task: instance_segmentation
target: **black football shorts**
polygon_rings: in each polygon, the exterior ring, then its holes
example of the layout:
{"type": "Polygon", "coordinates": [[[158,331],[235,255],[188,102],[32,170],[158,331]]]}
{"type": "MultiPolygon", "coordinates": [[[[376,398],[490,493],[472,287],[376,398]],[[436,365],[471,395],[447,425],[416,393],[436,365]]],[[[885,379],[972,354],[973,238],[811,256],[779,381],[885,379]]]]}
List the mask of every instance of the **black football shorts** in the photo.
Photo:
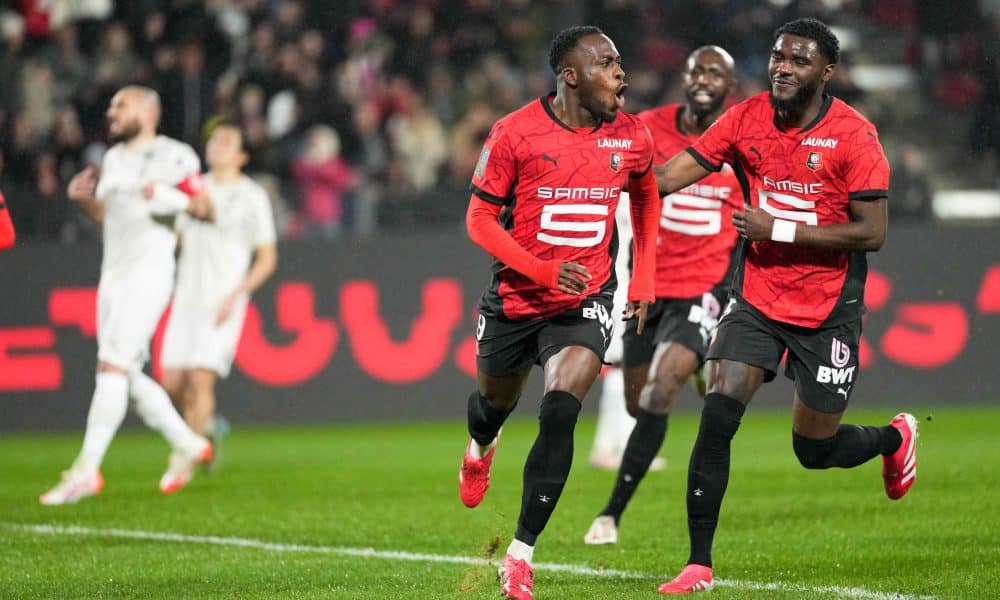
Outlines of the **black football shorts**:
{"type": "Polygon", "coordinates": [[[510,375],[536,364],[543,366],[547,360],[564,348],[570,346],[581,346],[591,349],[602,361],[609,344],[614,326],[611,300],[603,296],[590,296],[579,307],[549,318],[512,321],[479,315],[477,327],[477,367],[482,372],[495,377],[510,375]]]}
{"type": "Polygon", "coordinates": [[[836,325],[813,328],[806,328],[783,323],[768,318],[739,298],[733,298],[720,321],[706,358],[733,360],[765,369],[765,381],[774,380],[782,357],[787,349],[785,375],[794,381],[798,395],[806,406],[823,413],[839,413],[845,410],[859,377],[858,351],[861,332],[861,320],[857,319],[836,325]]]}
{"type": "Polygon", "coordinates": [[[698,297],[683,299],[658,298],[654,304],[650,306],[643,334],[639,336],[636,332],[638,322],[635,318],[626,322],[623,337],[623,366],[627,368],[650,363],[658,345],[670,342],[678,343],[692,350],[703,361],[726,299],[725,287],[719,287],[698,297]]]}

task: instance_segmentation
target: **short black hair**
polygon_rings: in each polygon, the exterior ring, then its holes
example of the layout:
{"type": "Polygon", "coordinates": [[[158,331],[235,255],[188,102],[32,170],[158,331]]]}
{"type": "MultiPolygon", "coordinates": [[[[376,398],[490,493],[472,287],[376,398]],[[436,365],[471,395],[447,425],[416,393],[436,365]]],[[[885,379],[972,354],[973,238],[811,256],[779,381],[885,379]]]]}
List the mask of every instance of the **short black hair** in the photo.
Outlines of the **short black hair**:
{"type": "Polygon", "coordinates": [[[550,48],[549,57],[549,63],[554,73],[558,75],[565,57],[575,48],[582,37],[594,34],[601,34],[605,33],[599,28],[594,26],[575,26],[563,30],[558,33],[553,40],[550,48]]]}
{"type": "Polygon", "coordinates": [[[801,18],[784,24],[775,31],[774,40],[784,34],[794,35],[815,41],[821,52],[832,64],[837,64],[839,59],[840,47],[838,38],[826,24],[816,18],[801,18]]]}
{"type": "Polygon", "coordinates": [[[240,136],[241,151],[249,156],[251,152],[251,147],[246,133],[240,123],[236,119],[227,117],[217,117],[208,121],[203,128],[206,130],[205,140],[217,129],[223,127],[235,130],[240,136]]]}

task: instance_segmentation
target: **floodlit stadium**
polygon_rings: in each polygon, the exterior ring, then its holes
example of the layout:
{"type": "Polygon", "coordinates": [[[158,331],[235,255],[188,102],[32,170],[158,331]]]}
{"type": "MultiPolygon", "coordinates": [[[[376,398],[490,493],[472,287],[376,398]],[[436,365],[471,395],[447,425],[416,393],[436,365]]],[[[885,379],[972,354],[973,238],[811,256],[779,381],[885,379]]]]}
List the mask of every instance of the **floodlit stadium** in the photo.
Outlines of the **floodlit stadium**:
{"type": "Polygon", "coordinates": [[[0,598],[653,598],[658,591],[716,598],[985,599],[999,587],[1000,529],[996,522],[1000,313],[997,8],[989,2],[847,1],[728,3],[700,1],[352,0],[55,0],[4,3],[0,17],[0,448],[0,598]]]}

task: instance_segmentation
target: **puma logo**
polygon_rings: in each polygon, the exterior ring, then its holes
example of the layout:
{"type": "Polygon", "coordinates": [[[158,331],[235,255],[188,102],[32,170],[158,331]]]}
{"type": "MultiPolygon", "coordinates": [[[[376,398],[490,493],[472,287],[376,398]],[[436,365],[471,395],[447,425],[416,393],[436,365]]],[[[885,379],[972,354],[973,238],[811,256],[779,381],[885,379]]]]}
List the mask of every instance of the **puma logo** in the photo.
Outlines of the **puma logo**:
{"type": "Polygon", "coordinates": [[[748,149],[752,152],[757,156],[758,160],[762,160],[762,155],[758,149],[757,149],[753,146],[752,146],[748,149]]]}
{"type": "Polygon", "coordinates": [[[848,386],[847,389],[841,388],[843,387],[838,387],[836,393],[839,394],[843,394],[845,401],[848,399],[848,393],[850,389],[851,386],[848,386]]]}
{"type": "Polygon", "coordinates": [[[552,157],[547,154],[543,154],[541,157],[542,160],[550,162],[556,167],[558,167],[558,164],[557,159],[552,157]]]}

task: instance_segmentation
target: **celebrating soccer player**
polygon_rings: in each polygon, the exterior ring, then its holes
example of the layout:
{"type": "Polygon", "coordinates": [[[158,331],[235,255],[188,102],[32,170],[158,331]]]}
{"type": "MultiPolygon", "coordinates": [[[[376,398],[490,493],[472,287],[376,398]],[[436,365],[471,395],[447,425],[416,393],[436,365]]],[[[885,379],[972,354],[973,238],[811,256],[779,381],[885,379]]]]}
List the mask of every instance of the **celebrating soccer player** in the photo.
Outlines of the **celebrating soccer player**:
{"type": "MultiPolygon", "coordinates": [[[[637,420],[627,444],[610,499],[583,539],[588,544],[616,544],[619,519],[659,450],[666,435],[669,414],[686,380],[701,367],[729,289],[737,235],[730,216],[744,205],[737,179],[729,164],[719,172],[664,198],[658,239],[655,284],[656,301],[647,317],[647,334],[639,337],[631,323],[625,327],[623,359],[626,403],[637,420]]],[[[733,85],[733,60],[726,50],[712,45],[696,49],[688,58],[683,74],[685,102],[652,109],[639,114],[653,136],[657,163],[665,161],[695,141],[722,113],[725,100],[733,85]]]]}
{"type": "Polygon", "coordinates": [[[733,296],[719,324],[708,354],[708,390],[689,466],[687,504],[691,551],[687,565],[678,576],[658,589],[663,594],[688,593],[712,587],[711,549],[723,497],[728,483],[731,443],[746,407],[761,384],[775,378],[783,354],[787,351],[786,375],[794,381],[792,448],[801,464],[809,469],[850,468],[882,455],[885,492],[892,499],[903,497],[915,480],[917,423],[913,416],[902,412],[883,427],[840,424],[858,377],[858,352],[867,268],[866,252],[879,250],[886,235],[889,168],[874,126],[847,104],[822,93],[838,63],[839,41],[826,25],[816,19],[798,19],[776,30],[769,63],[770,89],[731,108],[690,147],[656,169],[660,192],[672,193],[731,163],[743,187],[748,204],[733,216],[744,256],[734,281],[733,296]]]}
{"type": "Polygon", "coordinates": [[[98,367],[82,450],[59,484],[39,498],[46,505],[68,504],[101,492],[104,481],[98,468],[126,413],[130,396],[145,423],[163,434],[172,447],[168,468],[159,483],[162,493],[174,493],[189,481],[195,463],[211,458],[212,444],[187,426],[160,385],[142,372],[152,335],[170,298],[175,266],[173,219],[184,210],[196,216],[207,216],[211,205],[201,191],[199,158],[185,143],[155,134],[160,114],[160,97],[150,88],[129,85],[114,94],[107,112],[110,138],[116,143],[104,157],[99,182],[90,166],[75,176],[68,185],[68,194],[92,219],[103,224],[104,249],[97,302],[98,367]]]}
{"type": "Polygon", "coordinates": [[[598,375],[615,324],[610,305],[616,285],[613,267],[618,242],[613,217],[623,186],[630,191],[634,238],[634,266],[625,318],[637,320],[637,334],[643,331],[648,306],[654,297],[653,282],[656,228],[660,202],[652,169],[652,141],[646,127],[634,116],[622,111],[626,86],[620,56],[611,40],[596,27],[574,27],[561,31],[552,42],[549,61],[557,77],[557,90],[498,120],[489,134],[474,173],[467,222],[470,237],[495,258],[490,286],[480,301],[477,334],[478,389],[468,399],[469,440],[460,470],[460,495],[465,506],[476,507],[486,493],[501,426],[515,406],[534,363],[544,369],[544,394],[540,404],[539,432],[525,462],[521,508],[516,532],[500,568],[502,593],[509,598],[532,598],[533,581],[531,564],[535,542],[554,511],[570,470],[573,452],[573,434],[582,400],[598,375]]]}
{"type": "Polygon", "coordinates": [[[220,450],[219,443],[227,427],[223,419],[215,415],[215,386],[217,377],[227,377],[234,358],[249,297],[274,272],[277,262],[276,233],[270,202],[264,189],[241,172],[248,159],[243,132],[232,123],[217,124],[206,145],[206,160],[210,169],[204,178],[206,191],[212,202],[214,220],[210,222],[188,218],[181,219],[181,246],[177,282],[163,344],[161,363],[164,368],[164,386],[194,431],[209,437],[213,443],[212,465],[216,464],[220,450]]]}

